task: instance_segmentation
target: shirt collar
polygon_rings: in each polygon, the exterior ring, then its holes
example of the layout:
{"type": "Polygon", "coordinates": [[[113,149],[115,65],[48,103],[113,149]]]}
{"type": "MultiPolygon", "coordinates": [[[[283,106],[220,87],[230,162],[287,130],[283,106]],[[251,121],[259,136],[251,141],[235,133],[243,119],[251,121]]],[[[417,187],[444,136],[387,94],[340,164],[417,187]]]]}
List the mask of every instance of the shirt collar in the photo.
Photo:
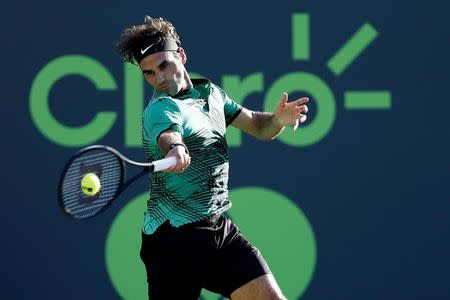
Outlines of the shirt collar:
{"type": "Polygon", "coordinates": [[[191,88],[181,91],[172,98],[174,98],[182,100],[184,99],[191,98],[197,99],[198,98],[202,98],[202,94],[206,98],[208,98],[210,93],[210,88],[211,84],[210,80],[201,78],[203,79],[191,79],[193,86],[191,88]]]}

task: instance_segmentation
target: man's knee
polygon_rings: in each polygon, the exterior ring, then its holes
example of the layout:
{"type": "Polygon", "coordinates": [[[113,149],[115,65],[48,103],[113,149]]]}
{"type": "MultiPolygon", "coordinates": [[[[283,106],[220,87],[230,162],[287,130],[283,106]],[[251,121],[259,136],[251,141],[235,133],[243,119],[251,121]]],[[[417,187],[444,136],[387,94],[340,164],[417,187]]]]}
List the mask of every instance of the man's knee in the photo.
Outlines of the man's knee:
{"type": "Polygon", "coordinates": [[[245,284],[239,288],[231,294],[231,300],[248,300],[252,299],[263,300],[287,300],[282,293],[275,279],[272,274],[266,274],[255,279],[245,284]]]}

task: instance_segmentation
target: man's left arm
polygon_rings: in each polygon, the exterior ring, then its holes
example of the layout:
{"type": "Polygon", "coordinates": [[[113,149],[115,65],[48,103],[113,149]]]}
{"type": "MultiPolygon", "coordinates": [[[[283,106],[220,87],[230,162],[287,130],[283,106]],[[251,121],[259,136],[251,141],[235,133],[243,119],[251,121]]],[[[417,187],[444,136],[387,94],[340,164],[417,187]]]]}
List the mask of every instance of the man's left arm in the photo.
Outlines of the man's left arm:
{"type": "Polygon", "coordinates": [[[235,118],[231,124],[232,125],[262,140],[272,140],[282,132],[286,126],[292,126],[295,131],[299,124],[305,122],[307,117],[308,107],[304,104],[310,100],[304,97],[288,103],[288,93],[283,93],[281,100],[276,107],[274,113],[252,111],[245,108],[243,108],[239,115],[235,118]]]}

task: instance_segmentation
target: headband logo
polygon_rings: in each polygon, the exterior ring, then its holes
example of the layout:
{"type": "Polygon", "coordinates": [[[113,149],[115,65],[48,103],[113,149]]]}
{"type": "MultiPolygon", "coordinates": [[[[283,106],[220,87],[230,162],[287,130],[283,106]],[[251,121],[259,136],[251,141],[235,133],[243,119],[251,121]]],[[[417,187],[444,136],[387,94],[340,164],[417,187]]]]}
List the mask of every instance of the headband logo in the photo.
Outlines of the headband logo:
{"type": "Polygon", "coordinates": [[[141,53],[142,55],[145,54],[146,51],[154,45],[154,43],[150,45],[146,48],[145,49],[141,49],[141,53]]]}

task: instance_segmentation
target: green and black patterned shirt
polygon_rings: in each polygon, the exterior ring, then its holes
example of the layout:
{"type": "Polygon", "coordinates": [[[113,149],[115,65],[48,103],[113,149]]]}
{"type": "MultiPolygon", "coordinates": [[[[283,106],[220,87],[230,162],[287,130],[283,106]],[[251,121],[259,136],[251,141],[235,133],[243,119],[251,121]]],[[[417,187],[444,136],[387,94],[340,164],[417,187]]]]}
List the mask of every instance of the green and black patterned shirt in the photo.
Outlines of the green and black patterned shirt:
{"type": "Polygon", "coordinates": [[[224,212],[232,206],[228,198],[228,183],[229,161],[225,136],[226,128],[237,116],[243,108],[228,97],[222,89],[205,79],[192,80],[194,87],[175,96],[170,96],[164,93],[155,93],[144,112],[143,117],[143,144],[149,161],[165,158],[157,145],[157,139],[162,132],[170,128],[181,133],[184,142],[188,147],[191,158],[191,163],[184,173],[177,174],[161,172],[156,172],[150,176],[151,189],[142,229],[144,233],[151,234],[167,219],[175,228],[188,223],[205,219],[210,216],[224,212]]]}

